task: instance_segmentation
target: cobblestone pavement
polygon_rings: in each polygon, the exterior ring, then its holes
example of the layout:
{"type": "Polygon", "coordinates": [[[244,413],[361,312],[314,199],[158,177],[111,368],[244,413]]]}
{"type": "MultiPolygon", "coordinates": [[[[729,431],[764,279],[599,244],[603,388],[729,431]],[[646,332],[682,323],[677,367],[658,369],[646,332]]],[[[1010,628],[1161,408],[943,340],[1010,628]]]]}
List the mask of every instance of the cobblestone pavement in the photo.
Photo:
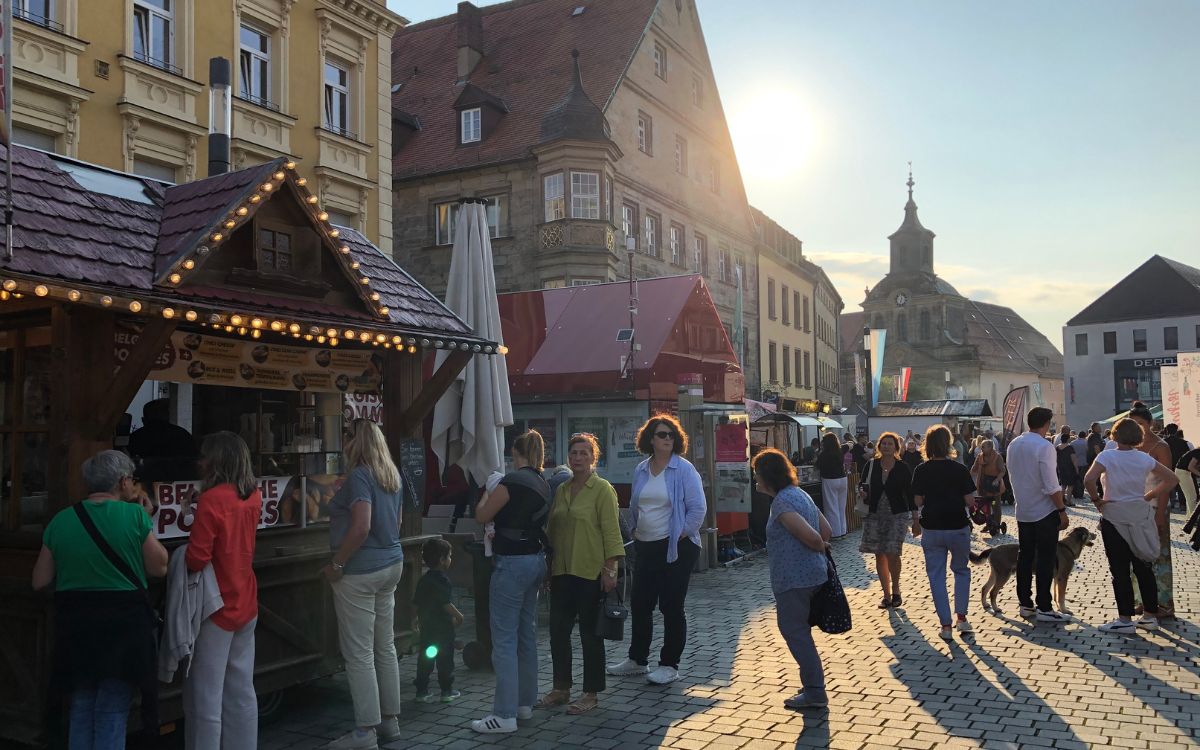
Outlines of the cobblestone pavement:
{"type": "MultiPolygon", "coordinates": [[[[572,718],[561,710],[539,711],[512,736],[475,735],[466,723],[491,711],[492,675],[460,670],[455,677],[464,697],[452,705],[419,705],[410,699],[415,659],[402,658],[402,677],[408,694],[401,723],[406,737],[383,747],[390,749],[499,747],[538,750],[557,748],[758,748],[1111,747],[1164,749],[1200,745],[1200,627],[1196,626],[1200,556],[1178,540],[1174,553],[1175,589],[1180,618],[1158,633],[1128,637],[1102,634],[1094,627],[1114,617],[1113,597],[1100,541],[1086,549],[1071,580],[1069,603],[1078,621],[1064,626],[1032,625],[1016,618],[1015,586],[1010,582],[1000,597],[1005,617],[980,612],[977,595],[986,569],[973,566],[971,617],[976,633],[948,644],[940,640],[919,546],[911,538],[903,554],[904,607],[886,612],[875,608],[880,596],[871,561],[857,553],[857,533],[835,541],[835,555],[855,614],[854,630],[844,636],[817,635],[830,693],[830,710],[800,714],[784,709],[781,702],[798,688],[797,670],[776,629],[765,558],[695,576],[688,602],[690,632],[681,681],[665,687],[647,686],[641,678],[611,678],[598,710],[572,718]]],[[[352,713],[345,681],[338,677],[296,691],[285,717],[262,729],[261,749],[316,748],[351,727],[352,713]]],[[[1072,511],[1072,525],[1096,529],[1098,514],[1087,504],[1072,511]]],[[[549,688],[548,635],[540,632],[543,688],[549,688]]],[[[1014,536],[989,540],[976,533],[974,548],[1015,541],[1014,536]]],[[[623,658],[624,644],[609,645],[609,658],[623,658]]],[[[1182,539],[1178,514],[1173,538],[1182,539]]]]}

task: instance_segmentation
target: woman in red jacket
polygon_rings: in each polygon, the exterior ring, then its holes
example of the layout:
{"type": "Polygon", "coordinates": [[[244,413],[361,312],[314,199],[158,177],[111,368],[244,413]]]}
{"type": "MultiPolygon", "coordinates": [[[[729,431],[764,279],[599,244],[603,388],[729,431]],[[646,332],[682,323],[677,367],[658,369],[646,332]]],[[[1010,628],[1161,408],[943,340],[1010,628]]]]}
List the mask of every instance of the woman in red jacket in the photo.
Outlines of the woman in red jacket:
{"type": "Polygon", "coordinates": [[[258,614],[257,585],[252,565],[262,502],[251,468],[249,448],[240,437],[230,432],[219,432],[207,437],[202,444],[200,462],[203,481],[186,553],[187,569],[198,572],[211,562],[225,606],[203,622],[195,643],[189,674],[183,688],[186,750],[254,750],[257,746],[258,712],[253,680],[255,657],[255,628],[258,614]]]}

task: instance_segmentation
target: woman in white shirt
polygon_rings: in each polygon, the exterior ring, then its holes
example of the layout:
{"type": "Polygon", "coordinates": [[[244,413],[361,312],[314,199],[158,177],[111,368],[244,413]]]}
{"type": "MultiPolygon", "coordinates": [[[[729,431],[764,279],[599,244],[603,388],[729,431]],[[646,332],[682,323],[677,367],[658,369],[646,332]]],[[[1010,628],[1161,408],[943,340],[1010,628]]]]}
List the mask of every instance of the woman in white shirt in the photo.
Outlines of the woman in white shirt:
{"type": "Polygon", "coordinates": [[[1152,561],[1157,553],[1158,521],[1150,503],[1157,500],[1159,516],[1164,515],[1169,495],[1178,481],[1175,475],[1151,456],[1137,449],[1144,437],[1143,428],[1132,419],[1125,418],[1118,421],[1112,431],[1118,447],[1100,452],[1085,478],[1085,484],[1092,497],[1098,497],[1097,482],[1103,485],[1103,499],[1095,502],[1103,517],[1100,523],[1101,534],[1109,564],[1118,610],[1118,619],[1101,626],[1102,631],[1127,634],[1135,632],[1133,586],[1128,572],[1132,564],[1142,598],[1144,615],[1135,625],[1150,630],[1157,629],[1159,610],[1157,587],[1152,561]],[[1134,550],[1143,550],[1139,556],[1134,550]]]}

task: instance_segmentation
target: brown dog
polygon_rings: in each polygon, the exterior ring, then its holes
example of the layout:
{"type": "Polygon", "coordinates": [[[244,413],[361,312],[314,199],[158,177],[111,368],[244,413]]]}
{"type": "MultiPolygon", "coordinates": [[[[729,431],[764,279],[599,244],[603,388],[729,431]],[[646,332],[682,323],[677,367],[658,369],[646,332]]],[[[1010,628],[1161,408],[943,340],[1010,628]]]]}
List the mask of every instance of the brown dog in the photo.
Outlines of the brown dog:
{"type": "MultiPolygon", "coordinates": [[[[991,573],[981,590],[981,602],[984,610],[1002,613],[996,602],[997,594],[1017,570],[1019,544],[1006,544],[969,554],[972,564],[982,565],[985,561],[990,563],[991,573]]],[[[1097,534],[1083,527],[1076,527],[1058,542],[1057,549],[1054,581],[1057,609],[1065,614],[1072,614],[1066,607],[1066,594],[1067,584],[1075,562],[1081,554],[1084,546],[1091,546],[1097,534]]]]}

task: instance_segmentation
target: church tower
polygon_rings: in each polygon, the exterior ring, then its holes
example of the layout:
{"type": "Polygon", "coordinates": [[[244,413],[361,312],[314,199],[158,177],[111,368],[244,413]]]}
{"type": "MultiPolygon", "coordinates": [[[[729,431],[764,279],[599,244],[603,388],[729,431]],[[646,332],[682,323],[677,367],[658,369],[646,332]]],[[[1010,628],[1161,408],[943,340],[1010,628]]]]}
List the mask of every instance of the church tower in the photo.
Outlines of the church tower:
{"type": "Polygon", "coordinates": [[[920,223],[913,195],[914,183],[910,166],[907,183],[908,191],[908,199],[904,208],[905,216],[901,226],[888,238],[890,242],[890,274],[901,275],[916,273],[934,274],[933,257],[933,241],[935,234],[920,223]]]}

